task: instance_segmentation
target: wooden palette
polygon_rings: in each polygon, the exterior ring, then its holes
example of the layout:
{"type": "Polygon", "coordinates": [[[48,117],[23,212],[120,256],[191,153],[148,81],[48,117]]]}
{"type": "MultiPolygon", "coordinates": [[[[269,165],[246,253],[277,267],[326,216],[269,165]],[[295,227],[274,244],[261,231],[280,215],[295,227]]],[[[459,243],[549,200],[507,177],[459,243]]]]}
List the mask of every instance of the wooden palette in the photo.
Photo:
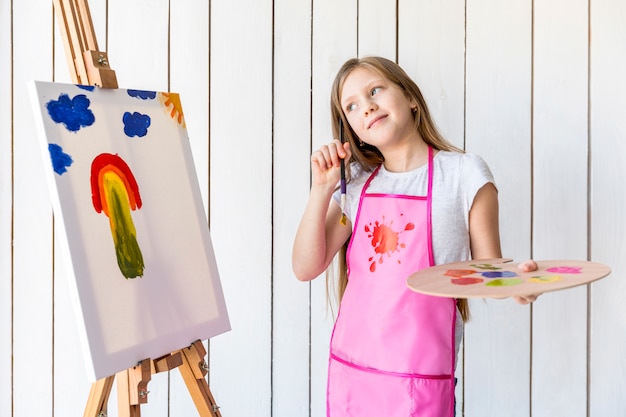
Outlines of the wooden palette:
{"type": "Polygon", "coordinates": [[[410,289],[423,294],[453,298],[502,298],[520,295],[536,294],[565,289],[587,284],[602,278],[610,274],[611,270],[608,266],[595,262],[571,260],[556,260],[536,261],[539,269],[529,272],[524,272],[518,268],[518,264],[510,259],[498,258],[499,259],[475,260],[439,265],[424,269],[410,275],[406,282],[410,289]]]}

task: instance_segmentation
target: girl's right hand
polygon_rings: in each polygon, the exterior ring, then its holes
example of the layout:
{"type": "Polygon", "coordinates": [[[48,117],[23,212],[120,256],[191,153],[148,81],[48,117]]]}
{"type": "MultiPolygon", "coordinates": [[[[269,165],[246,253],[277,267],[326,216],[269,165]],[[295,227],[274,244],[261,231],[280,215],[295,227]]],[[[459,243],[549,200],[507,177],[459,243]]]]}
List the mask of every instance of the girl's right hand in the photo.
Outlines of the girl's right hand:
{"type": "Polygon", "coordinates": [[[323,145],[311,155],[311,159],[312,181],[314,185],[325,185],[331,187],[335,187],[340,179],[340,162],[343,158],[347,163],[351,156],[350,145],[347,141],[342,145],[340,141],[335,139],[327,145],[323,145]]]}

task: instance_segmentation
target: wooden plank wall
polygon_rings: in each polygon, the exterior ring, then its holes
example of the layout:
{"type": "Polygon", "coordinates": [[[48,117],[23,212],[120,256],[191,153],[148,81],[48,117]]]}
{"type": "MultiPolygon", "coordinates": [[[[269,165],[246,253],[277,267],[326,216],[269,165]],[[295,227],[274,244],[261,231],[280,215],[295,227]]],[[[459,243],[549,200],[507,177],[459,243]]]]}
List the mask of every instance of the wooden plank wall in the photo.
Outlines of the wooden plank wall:
{"type": "MultiPolygon", "coordinates": [[[[504,255],[516,259],[589,259],[611,265],[612,276],[592,285],[542,296],[533,306],[520,306],[509,300],[474,300],[459,363],[458,416],[486,417],[601,417],[626,415],[626,309],[623,304],[626,240],[626,130],[623,121],[626,104],[626,4],[621,0],[247,0],[233,1],[155,0],[150,1],[92,0],[90,5],[100,48],[107,50],[121,87],[180,92],[233,330],[208,342],[211,388],[225,416],[322,417],[325,413],[325,386],[328,343],[336,304],[327,302],[323,276],[309,284],[297,282],[291,271],[291,242],[308,195],[310,152],[331,139],[328,108],[330,84],[339,66],[349,57],[376,54],[398,61],[419,84],[442,131],[456,145],[483,156],[493,170],[500,193],[500,220],[504,255]]],[[[89,389],[66,283],[59,241],[62,231],[55,226],[36,141],[26,82],[32,79],[65,82],[70,79],[50,0],[0,0],[0,281],[0,417],[81,415],[89,389]]],[[[146,416],[188,416],[197,414],[177,371],[152,377],[148,404],[141,409],[146,416]]],[[[116,416],[116,391],[112,393],[109,416],[116,416]]]]}

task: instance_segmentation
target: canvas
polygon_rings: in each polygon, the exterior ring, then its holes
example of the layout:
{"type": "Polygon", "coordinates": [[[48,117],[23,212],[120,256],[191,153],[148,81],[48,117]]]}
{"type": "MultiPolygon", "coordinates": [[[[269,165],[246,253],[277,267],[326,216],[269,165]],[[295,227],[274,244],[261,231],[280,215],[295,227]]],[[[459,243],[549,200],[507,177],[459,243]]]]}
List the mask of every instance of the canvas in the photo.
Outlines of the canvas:
{"type": "Polygon", "coordinates": [[[143,359],[159,357],[188,346],[196,340],[206,340],[229,330],[230,326],[207,221],[201,197],[179,96],[174,93],[112,89],[33,81],[29,84],[46,175],[49,181],[56,223],[65,231],[70,290],[73,294],[89,379],[97,380],[133,366],[143,359]]]}

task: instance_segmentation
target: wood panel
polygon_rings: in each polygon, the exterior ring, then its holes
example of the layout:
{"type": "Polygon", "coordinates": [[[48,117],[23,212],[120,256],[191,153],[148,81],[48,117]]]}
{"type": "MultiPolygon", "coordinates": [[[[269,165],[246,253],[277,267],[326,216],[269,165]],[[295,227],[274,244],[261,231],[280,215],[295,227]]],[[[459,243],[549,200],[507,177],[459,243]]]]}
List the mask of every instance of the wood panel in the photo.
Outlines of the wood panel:
{"type": "Polygon", "coordinates": [[[397,0],[358,0],[358,20],[357,24],[358,36],[358,48],[357,55],[361,57],[369,55],[375,55],[382,56],[396,62],[397,36],[397,0]]]}
{"type": "MultiPolygon", "coordinates": [[[[587,108],[588,86],[587,53],[588,38],[587,31],[587,0],[569,1],[561,0],[550,2],[537,2],[534,7],[533,90],[533,258],[538,259],[587,259],[587,151],[588,139],[587,108]],[[562,10],[568,9],[568,19],[563,19],[562,10]]],[[[587,360],[587,287],[546,294],[534,304],[532,334],[532,416],[547,416],[555,415],[586,416],[587,360]]]]}
{"type": "Polygon", "coordinates": [[[624,77],[626,66],[626,51],[623,47],[626,42],[626,4],[618,0],[592,0],[590,10],[592,34],[590,46],[590,77],[591,197],[591,256],[593,260],[611,265],[613,272],[609,277],[591,286],[590,336],[589,415],[593,417],[626,415],[626,399],[623,394],[626,390],[626,310],[624,305],[626,262],[624,255],[626,247],[626,167],[624,163],[626,152],[626,128],[624,124],[624,110],[626,106],[626,84],[624,77]]]}
{"type": "MultiPolygon", "coordinates": [[[[54,409],[56,413],[80,416],[83,412],[88,399],[91,383],[88,379],[85,364],[85,357],[78,332],[77,319],[82,316],[74,310],[74,301],[72,297],[70,279],[72,279],[71,270],[67,266],[69,255],[64,233],[59,224],[55,222],[53,255],[54,255],[53,277],[54,285],[53,289],[54,315],[53,333],[54,337],[54,372],[53,376],[54,390],[54,409]]],[[[55,10],[54,21],[54,82],[71,83],[72,79],[65,55],[63,40],[59,30],[59,22],[55,10]]],[[[104,3],[90,5],[94,29],[98,37],[99,47],[103,49],[105,36],[106,11],[104,3]]]]}
{"type": "Polygon", "coordinates": [[[119,87],[123,88],[142,89],[154,91],[167,91],[169,86],[168,59],[169,37],[169,0],[139,1],[109,0],[108,5],[107,51],[111,67],[115,69],[119,87]]]}
{"type": "Polygon", "coordinates": [[[436,2],[425,0],[405,0],[399,2],[399,21],[398,62],[418,84],[427,101],[432,116],[444,136],[459,148],[464,148],[465,124],[464,118],[465,104],[464,84],[465,78],[465,2],[461,0],[447,0],[436,2]]]}
{"type": "MultiPolygon", "coordinates": [[[[209,34],[210,20],[209,3],[190,0],[169,2],[169,91],[179,93],[184,111],[185,121],[191,147],[197,177],[206,213],[208,214],[209,200],[209,34]]],[[[170,371],[169,400],[169,416],[192,416],[198,413],[179,370],[170,371]]]]}
{"type": "MultiPolygon", "coordinates": [[[[466,150],[481,155],[492,169],[499,189],[500,211],[500,227],[504,257],[520,259],[530,257],[531,145],[530,123],[531,119],[531,2],[524,0],[508,1],[505,8],[498,0],[483,0],[467,3],[466,96],[466,150]]],[[[511,300],[471,301],[472,319],[466,326],[465,347],[465,417],[528,416],[530,409],[530,307],[517,305],[511,300]]]]}
{"type": "Polygon", "coordinates": [[[169,68],[169,90],[180,94],[185,114],[185,119],[190,141],[203,202],[208,211],[209,181],[209,42],[210,13],[208,2],[198,2],[191,0],[170,2],[170,7],[169,68]]]}
{"type": "MultiPolygon", "coordinates": [[[[165,0],[146,2],[126,2],[122,0],[108,0],[106,37],[98,39],[100,48],[106,48],[111,66],[116,72],[119,87],[157,91],[168,91],[168,58],[169,2],[165,0]]],[[[150,394],[148,403],[142,406],[142,410],[145,414],[156,417],[168,415],[168,375],[155,375],[149,383],[150,394]]],[[[116,417],[118,409],[117,388],[113,387],[109,403],[109,413],[116,417]]]]}
{"type": "Polygon", "coordinates": [[[212,390],[225,415],[250,416],[269,416],[271,412],[271,340],[272,184],[272,1],[247,0],[238,2],[211,2],[210,85],[211,112],[210,117],[210,224],[216,256],[232,327],[232,331],[211,340],[211,382],[212,390]]]}
{"type": "Polygon", "coordinates": [[[3,93],[4,98],[0,101],[0,278],[0,322],[0,369],[6,370],[0,374],[0,415],[10,415],[13,403],[11,390],[12,380],[12,333],[13,329],[12,316],[13,287],[12,228],[12,194],[13,158],[12,147],[13,137],[12,120],[13,116],[12,53],[12,8],[10,2],[0,2],[0,89],[3,93]]]}
{"type": "MultiPolygon", "coordinates": [[[[313,32],[312,36],[313,46],[312,55],[313,59],[312,90],[313,97],[312,106],[312,150],[318,149],[321,145],[329,142],[333,139],[330,123],[330,91],[333,80],[339,69],[347,59],[357,56],[357,2],[347,1],[322,0],[313,2],[313,32]]],[[[326,412],[326,387],[330,336],[337,308],[335,301],[334,286],[331,287],[330,299],[331,304],[327,304],[327,296],[325,279],[323,275],[311,282],[311,416],[316,417],[324,416],[326,412]]],[[[310,157],[305,161],[310,167],[310,157]]]]}
{"type": "MultiPolygon", "coordinates": [[[[203,198],[210,213],[211,229],[233,330],[210,341],[211,388],[225,416],[324,416],[328,344],[334,316],[327,306],[324,276],[309,284],[297,282],[291,273],[290,257],[294,234],[308,195],[310,152],[330,140],[328,89],[338,68],[349,57],[375,54],[396,58],[420,86],[443,133],[456,144],[483,156],[494,172],[500,192],[502,244],[505,256],[517,258],[584,257],[612,266],[612,276],[586,287],[542,296],[533,307],[519,306],[510,300],[472,302],[473,320],[466,326],[465,353],[461,362],[465,400],[456,413],[467,417],[567,415],[597,417],[626,414],[626,332],[626,316],[622,303],[626,226],[624,110],[626,55],[626,6],[619,0],[583,0],[550,2],[479,0],[404,1],[222,2],[108,0],[90,4],[101,49],[107,49],[121,87],[167,90],[181,92],[203,198]],[[554,155],[572,162],[565,169],[554,155]]],[[[26,82],[31,79],[68,81],[67,66],[50,3],[40,0],[0,1],[0,90],[5,93],[0,109],[0,370],[13,369],[0,375],[0,415],[81,415],[88,387],[66,284],[59,230],[55,230],[34,129],[26,82]]],[[[150,400],[143,413],[152,416],[196,415],[176,371],[156,376],[150,384],[150,400]]],[[[116,393],[112,392],[109,416],[117,416],[116,393]]]]}
{"type": "MultiPolygon", "coordinates": [[[[432,116],[441,132],[448,140],[460,148],[464,148],[465,124],[464,106],[465,101],[465,2],[457,0],[436,2],[407,0],[399,2],[399,19],[398,62],[416,82],[425,98],[432,116]]],[[[457,361],[457,386],[456,390],[457,412],[461,411],[463,400],[463,346],[461,346],[457,361]]]]}
{"type": "Polygon", "coordinates": [[[274,2],[274,22],[273,125],[274,136],[273,179],[273,245],[274,249],[273,264],[272,379],[272,415],[278,417],[300,417],[309,416],[310,400],[310,284],[297,281],[292,271],[291,256],[294,237],[308,198],[310,180],[311,122],[311,4],[283,0],[274,2]]]}
{"type": "Polygon", "coordinates": [[[13,148],[14,175],[13,230],[13,381],[12,389],[13,401],[12,414],[18,416],[26,415],[52,416],[53,367],[52,298],[53,291],[52,260],[52,210],[34,123],[31,101],[27,89],[27,81],[34,79],[48,81],[52,78],[52,4],[34,0],[13,3],[13,107],[14,111],[13,126],[14,139],[13,148]]]}

